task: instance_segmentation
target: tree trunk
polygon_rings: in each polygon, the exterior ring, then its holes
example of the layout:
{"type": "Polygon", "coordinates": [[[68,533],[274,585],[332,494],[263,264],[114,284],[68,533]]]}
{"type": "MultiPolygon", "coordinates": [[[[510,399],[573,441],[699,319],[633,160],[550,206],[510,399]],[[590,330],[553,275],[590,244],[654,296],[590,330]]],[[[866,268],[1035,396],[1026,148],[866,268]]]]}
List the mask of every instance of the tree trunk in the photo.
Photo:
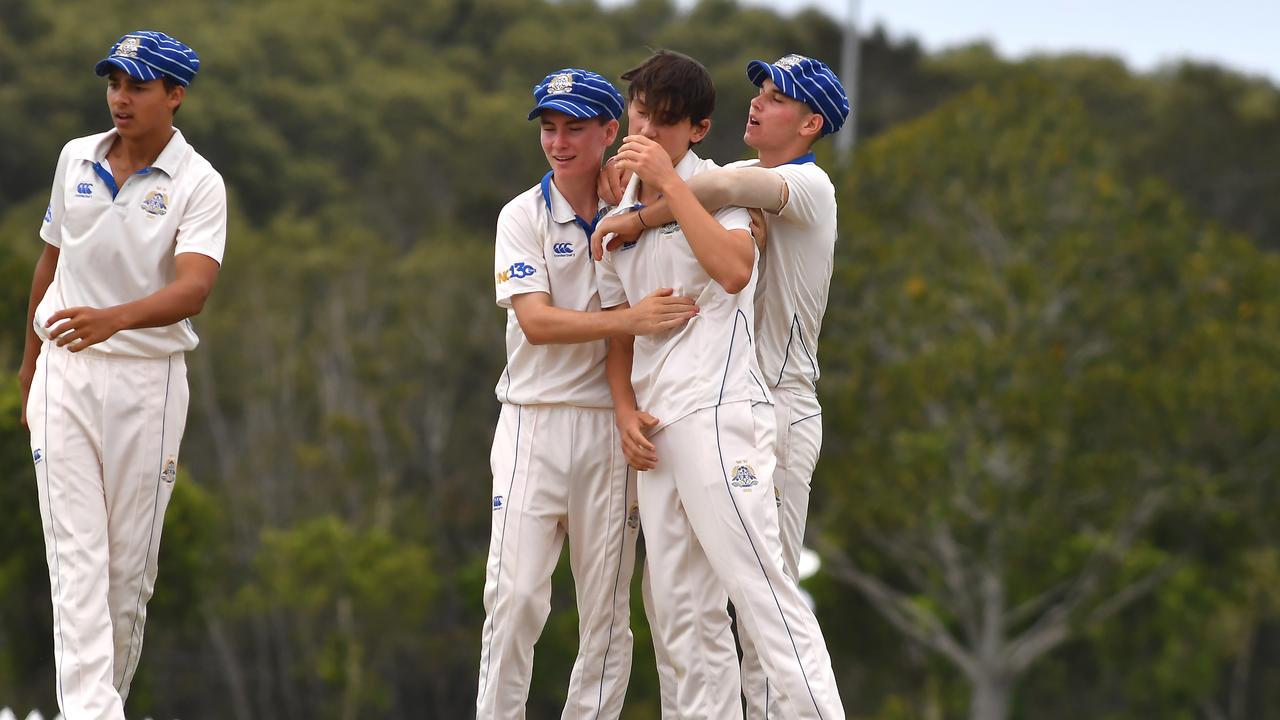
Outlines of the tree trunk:
{"type": "Polygon", "coordinates": [[[970,710],[970,720],[1007,720],[1010,712],[1010,703],[1013,683],[1009,679],[995,672],[983,670],[971,679],[972,692],[970,710]]]}

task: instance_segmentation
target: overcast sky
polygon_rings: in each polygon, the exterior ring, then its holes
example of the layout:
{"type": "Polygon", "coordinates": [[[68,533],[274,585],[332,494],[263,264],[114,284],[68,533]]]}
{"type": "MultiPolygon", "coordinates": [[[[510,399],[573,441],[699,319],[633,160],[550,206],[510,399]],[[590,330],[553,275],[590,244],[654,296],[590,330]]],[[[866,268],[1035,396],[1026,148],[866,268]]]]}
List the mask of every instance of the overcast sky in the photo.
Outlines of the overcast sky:
{"type": "MultiPolygon", "coordinates": [[[[986,38],[1004,55],[1017,57],[1035,51],[1088,50],[1121,56],[1136,69],[1148,70],[1167,60],[1186,57],[1212,61],[1280,82],[1280,0],[1218,0],[1214,3],[1172,0],[861,0],[861,18],[865,27],[881,22],[894,36],[913,35],[933,50],[986,38]]],[[[846,18],[851,0],[738,0],[746,4],[766,5],[787,14],[808,6],[817,6],[835,18],[846,18]]],[[[683,7],[691,7],[697,0],[676,0],[683,7]]],[[[606,4],[617,5],[626,0],[605,0],[606,4]]]]}

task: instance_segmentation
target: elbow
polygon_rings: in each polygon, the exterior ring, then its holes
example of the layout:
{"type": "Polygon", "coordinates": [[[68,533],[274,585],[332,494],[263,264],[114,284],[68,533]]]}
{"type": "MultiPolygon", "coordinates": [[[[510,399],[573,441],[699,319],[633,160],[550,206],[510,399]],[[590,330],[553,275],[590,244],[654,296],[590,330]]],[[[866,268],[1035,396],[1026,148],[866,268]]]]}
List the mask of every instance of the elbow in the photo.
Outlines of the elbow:
{"type": "Polygon", "coordinates": [[[738,268],[723,274],[717,281],[727,293],[736,295],[741,292],[750,284],[752,274],[750,266],[743,268],[738,268]]]}
{"type": "Polygon", "coordinates": [[[520,322],[521,328],[526,340],[532,345],[537,346],[550,344],[554,341],[548,329],[543,323],[536,322],[520,322]]]}

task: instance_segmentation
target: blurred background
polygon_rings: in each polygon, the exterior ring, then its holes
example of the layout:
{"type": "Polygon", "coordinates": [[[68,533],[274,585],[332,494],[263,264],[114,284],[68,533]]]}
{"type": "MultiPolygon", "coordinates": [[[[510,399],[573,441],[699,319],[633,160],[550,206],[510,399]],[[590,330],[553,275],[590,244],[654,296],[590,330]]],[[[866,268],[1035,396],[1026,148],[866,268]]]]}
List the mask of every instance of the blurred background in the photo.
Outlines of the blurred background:
{"type": "MultiPolygon", "coordinates": [[[[1266,18],[1176,3],[1081,13],[944,2],[866,3],[859,16],[856,146],[846,156],[828,139],[816,151],[838,186],[840,237],[821,350],[825,437],[808,534],[823,566],[805,585],[817,603],[850,717],[868,720],[1147,718],[1230,720],[1280,718],[1280,251],[1280,70],[1254,48],[1266,18]]],[[[473,714],[491,497],[488,453],[499,406],[491,393],[503,363],[503,313],[492,303],[492,237],[498,209],[546,172],[533,125],[525,119],[535,81],[560,66],[587,66],[615,79],[658,47],[685,51],[708,65],[720,89],[714,129],[699,152],[725,163],[745,156],[746,61],[801,51],[841,68],[845,4],[551,0],[225,0],[160,4],[118,0],[0,0],[0,362],[0,538],[0,706],[55,712],[48,574],[16,376],[40,224],[58,151],[69,138],[109,129],[103,84],[91,67],[123,32],[160,28],[195,46],[205,63],[175,123],[227,179],[232,219],[224,270],[197,327],[204,342],[189,358],[192,404],[130,716],[199,720],[468,718],[473,714]]],[[[562,570],[537,659],[528,717],[558,718],[577,639],[571,581],[562,570]]],[[[635,663],[625,717],[658,718],[652,649],[637,599],[635,663]]]]}

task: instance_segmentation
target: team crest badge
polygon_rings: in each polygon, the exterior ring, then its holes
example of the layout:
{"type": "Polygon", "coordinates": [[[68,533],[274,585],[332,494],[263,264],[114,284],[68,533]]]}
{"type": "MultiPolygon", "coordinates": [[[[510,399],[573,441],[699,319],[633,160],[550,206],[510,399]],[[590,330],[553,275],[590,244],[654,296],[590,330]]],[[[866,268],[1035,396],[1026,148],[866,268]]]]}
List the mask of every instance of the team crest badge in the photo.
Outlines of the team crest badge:
{"type": "Polygon", "coordinates": [[[547,94],[562,94],[569,93],[573,87],[573,79],[571,74],[567,73],[563,73],[554,76],[548,86],[547,94]]]}
{"type": "Polygon", "coordinates": [[[176,465],[176,460],[171,457],[166,463],[162,475],[162,479],[167,483],[172,484],[176,479],[177,470],[176,465]]]}
{"type": "Polygon", "coordinates": [[[744,461],[738,461],[733,467],[730,483],[733,487],[744,488],[748,488],[756,486],[759,482],[752,467],[744,461]]]}
{"type": "Polygon", "coordinates": [[[775,503],[778,509],[781,509],[782,503],[782,493],[780,487],[776,484],[774,487],[775,503]]]}
{"type": "Polygon", "coordinates": [[[795,54],[789,54],[777,60],[774,65],[788,70],[800,64],[805,58],[795,54]]]}
{"type": "Polygon", "coordinates": [[[148,194],[142,202],[140,207],[148,213],[154,216],[161,216],[167,213],[167,208],[168,198],[166,193],[160,190],[156,190],[148,194]]]}
{"type": "Polygon", "coordinates": [[[633,504],[629,512],[627,519],[627,526],[632,529],[638,528],[640,523],[640,519],[638,507],[638,504],[633,504]]]}
{"type": "Polygon", "coordinates": [[[673,221],[660,226],[659,230],[660,234],[672,234],[680,230],[679,222],[673,221]]]}
{"type": "Polygon", "coordinates": [[[127,36],[120,41],[114,55],[119,56],[136,57],[140,46],[140,38],[133,36],[127,36]]]}

